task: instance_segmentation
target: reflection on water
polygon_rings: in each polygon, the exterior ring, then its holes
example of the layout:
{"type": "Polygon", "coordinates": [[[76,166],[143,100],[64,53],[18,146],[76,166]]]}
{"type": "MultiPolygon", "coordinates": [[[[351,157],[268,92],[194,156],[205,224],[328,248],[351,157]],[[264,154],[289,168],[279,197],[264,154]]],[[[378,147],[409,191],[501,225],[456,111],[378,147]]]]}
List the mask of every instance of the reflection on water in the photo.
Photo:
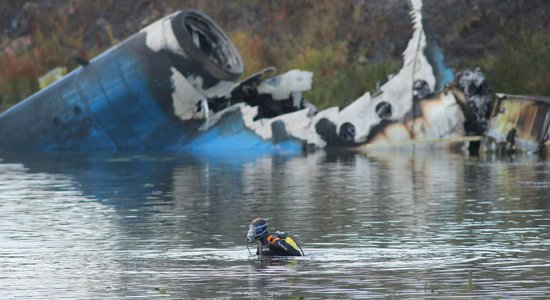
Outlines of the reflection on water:
{"type": "Polygon", "coordinates": [[[531,157],[503,158],[471,158],[445,153],[397,153],[382,155],[367,155],[344,153],[318,153],[302,156],[211,155],[200,157],[172,154],[54,155],[24,156],[3,154],[0,166],[0,291],[2,298],[100,298],[123,297],[161,298],[220,297],[244,298],[273,297],[339,298],[390,297],[477,297],[528,298],[550,296],[550,205],[547,197],[550,186],[550,163],[531,157]],[[257,215],[267,218],[273,230],[283,229],[294,234],[303,245],[306,257],[260,260],[249,256],[245,243],[248,222],[257,215]]]}

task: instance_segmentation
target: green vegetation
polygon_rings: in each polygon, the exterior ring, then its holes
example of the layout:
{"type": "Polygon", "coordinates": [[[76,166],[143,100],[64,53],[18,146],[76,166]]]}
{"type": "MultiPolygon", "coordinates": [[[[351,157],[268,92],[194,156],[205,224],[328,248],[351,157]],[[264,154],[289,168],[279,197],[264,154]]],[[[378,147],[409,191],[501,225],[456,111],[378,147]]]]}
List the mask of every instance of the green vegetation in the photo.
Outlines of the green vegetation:
{"type": "Polygon", "coordinates": [[[486,75],[495,92],[514,94],[541,95],[550,96],[550,36],[547,32],[542,30],[531,32],[520,29],[513,34],[503,35],[499,49],[492,53],[481,59],[467,62],[462,65],[472,67],[479,66],[486,75]]]}
{"type": "Polygon", "coordinates": [[[43,13],[38,10],[31,13],[32,22],[30,26],[30,34],[10,41],[6,37],[2,37],[0,44],[4,49],[0,54],[0,111],[4,110],[35,92],[39,89],[38,78],[43,75],[49,70],[58,66],[63,66],[71,70],[78,67],[72,56],[79,55],[86,57],[93,57],[107,49],[111,44],[104,45],[99,44],[85,49],[84,43],[86,38],[84,24],[74,24],[63,9],[43,13]]]}
{"type": "Polygon", "coordinates": [[[311,92],[307,92],[307,98],[320,108],[325,108],[331,106],[338,106],[342,107],[350,103],[367,91],[375,92],[377,82],[382,82],[386,81],[389,74],[397,72],[400,66],[400,62],[391,60],[387,62],[369,64],[358,59],[355,61],[349,61],[349,52],[345,43],[334,45],[330,45],[322,49],[311,49],[298,55],[285,64],[285,69],[297,68],[314,72],[314,85],[311,92]]]}
{"type": "MultiPolygon", "coordinates": [[[[313,89],[305,93],[305,97],[320,109],[335,106],[343,107],[368,91],[374,92],[377,82],[385,82],[389,74],[397,72],[401,65],[400,54],[388,49],[386,61],[370,62],[366,59],[371,54],[365,44],[373,43],[392,29],[404,32],[411,30],[409,20],[401,23],[395,22],[390,26],[390,20],[381,16],[374,8],[371,10],[359,3],[351,4],[345,1],[321,0],[323,1],[286,1],[277,6],[271,3],[255,8],[266,13],[271,17],[266,18],[261,27],[254,29],[247,26],[228,32],[244,58],[246,76],[268,66],[276,67],[279,73],[292,69],[311,70],[314,74],[313,89]],[[367,19],[373,23],[366,24],[367,19]],[[370,20],[369,15],[373,16],[370,20]]],[[[213,17],[219,12],[213,12],[213,17]]]]}
{"type": "MultiPolygon", "coordinates": [[[[76,54],[83,49],[84,35],[84,26],[70,29],[68,18],[61,10],[55,14],[49,15],[37,14],[33,16],[34,22],[28,39],[30,44],[25,46],[26,39],[22,38],[18,39],[23,45],[4,51],[0,56],[0,111],[5,109],[30,95],[38,90],[38,77],[42,76],[49,70],[57,66],[66,66],[70,69],[74,69],[76,65],[72,58],[76,54]]],[[[103,49],[95,49],[89,51],[92,55],[100,53],[103,49]]]]}
{"type": "MultiPolygon", "coordinates": [[[[320,49],[311,47],[304,51],[288,52],[292,54],[288,59],[281,61],[279,65],[273,65],[281,72],[287,71],[291,69],[299,69],[314,72],[314,81],[312,90],[305,93],[307,99],[321,109],[333,106],[345,106],[368,91],[375,92],[376,84],[385,82],[390,74],[397,72],[402,63],[396,59],[375,63],[368,63],[365,57],[354,58],[346,42],[332,43],[320,49]]],[[[265,42],[259,37],[249,37],[246,33],[240,32],[233,35],[233,40],[242,53],[247,72],[251,73],[268,66],[265,62],[275,60],[283,55],[276,49],[269,49],[263,46],[265,42]]]]}

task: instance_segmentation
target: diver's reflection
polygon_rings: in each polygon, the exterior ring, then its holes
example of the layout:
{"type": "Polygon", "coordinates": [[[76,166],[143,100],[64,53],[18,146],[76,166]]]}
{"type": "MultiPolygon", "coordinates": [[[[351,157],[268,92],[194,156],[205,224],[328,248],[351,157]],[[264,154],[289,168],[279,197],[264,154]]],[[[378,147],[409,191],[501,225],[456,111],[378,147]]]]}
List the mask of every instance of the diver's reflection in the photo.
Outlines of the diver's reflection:
{"type": "Polygon", "coordinates": [[[278,298],[291,292],[285,289],[281,289],[281,283],[287,283],[292,280],[292,278],[298,275],[299,259],[295,258],[275,257],[260,256],[249,259],[248,281],[248,285],[258,292],[261,299],[268,298],[278,298]]]}

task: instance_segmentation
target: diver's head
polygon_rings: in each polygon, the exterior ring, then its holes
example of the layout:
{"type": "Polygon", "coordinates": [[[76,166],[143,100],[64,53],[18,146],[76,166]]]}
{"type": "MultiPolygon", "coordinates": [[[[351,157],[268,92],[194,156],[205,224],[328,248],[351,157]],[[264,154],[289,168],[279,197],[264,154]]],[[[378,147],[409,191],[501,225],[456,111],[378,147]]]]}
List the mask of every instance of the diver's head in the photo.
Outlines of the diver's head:
{"type": "Polygon", "coordinates": [[[247,239],[248,243],[251,243],[263,237],[268,234],[268,226],[267,222],[263,219],[259,217],[258,217],[253,220],[249,226],[249,229],[247,235],[247,239]]]}

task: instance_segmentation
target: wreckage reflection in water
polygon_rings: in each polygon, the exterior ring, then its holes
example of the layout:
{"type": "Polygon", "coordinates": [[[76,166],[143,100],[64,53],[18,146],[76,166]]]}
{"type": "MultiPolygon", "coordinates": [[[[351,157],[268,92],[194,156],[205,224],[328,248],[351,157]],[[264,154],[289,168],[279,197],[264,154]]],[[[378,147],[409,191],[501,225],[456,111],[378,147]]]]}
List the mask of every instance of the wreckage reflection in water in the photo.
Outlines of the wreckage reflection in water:
{"type": "Polygon", "coordinates": [[[3,155],[0,164],[0,262],[0,288],[4,298],[68,298],[155,297],[190,298],[231,297],[235,298],[320,297],[326,298],[381,297],[435,297],[530,298],[547,296],[550,292],[549,237],[550,213],[547,192],[550,188],[550,163],[531,157],[471,158],[443,153],[394,153],[378,156],[318,152],[307,156],[267,156],[239,155],[202,157],[178,155],[128,154],[59,157],[47,155],[32,158],[3,155]],[[307,257],[285,260],[259,260],[248,256],[244,242],[248,221],[256,214],[269,218],[270,225],[294,233],[303,245],[307,257]]]}

